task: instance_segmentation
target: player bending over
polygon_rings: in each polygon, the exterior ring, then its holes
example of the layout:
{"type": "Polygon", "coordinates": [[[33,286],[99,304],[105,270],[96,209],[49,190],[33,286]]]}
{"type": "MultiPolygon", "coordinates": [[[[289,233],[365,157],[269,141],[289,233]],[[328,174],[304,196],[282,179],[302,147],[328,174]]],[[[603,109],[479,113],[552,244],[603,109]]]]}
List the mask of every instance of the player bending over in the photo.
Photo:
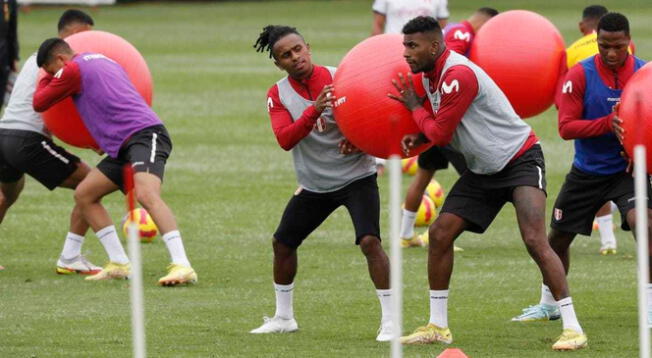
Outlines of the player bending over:
{"type": "Polygon", "coordinates": [[[158,117],[135,89],[121,66],[103,55],[95,53],[76,54],[65,41],[57,38],[45,40],[40,46],[37,57],[37,65],[49,73],[40,82],[34,95],[33,107],[38,112],[44,111],[67,97],[71,97],[85,125],[101,149],[107,154],[79,185],[75,192],[75,200],[85,218],[108,252],[110,261],[98,274],[85,278],[89,280],[101,280],[115,278],[126,278],[129,273],[129,261],[120,242],[115,228],[101,200],[104,196],[123,188],[122,170],[124,165],[130,163],[134,170],[134,182],[137,201],[149,212],[160,231],[170,254],[172,261],[167,274],[157,282],[161,285],[173,285],[196,282],[197,276],[188,261],[174,215],[160,195],[165,163],[171,152],[172,144],[166,129],[158,117]]]}
{"type": "MultiPolygon", "coordinates": [[[[75,156],[53,142],[50,134],[44,125],[41,115],[33,110],[33,95],[35,91],[39,69],[36,62],[37,53],[33,53],[25,62],[15,82],[8,105],[0,121],[0,221],[1,223],[9,208],[18,198],[25,184],[24,174],[28,174],[50,190],[60,187],[75,189],[90,171],[90,167],[75,156]]],[[[93,264],[82,255],[81,250],[88,225],[81,212],[79,205],[75,205],[70,216],[70,225],[61,254],[57,262],[56,272],[60,274],[96,274],[102,269],[93,264]]],[[[81,31],[91,30],[94,24],[93,19],[82,11],[72,9],[64,12],[58,23],[58,36],[64,38],[81,31]]]]}

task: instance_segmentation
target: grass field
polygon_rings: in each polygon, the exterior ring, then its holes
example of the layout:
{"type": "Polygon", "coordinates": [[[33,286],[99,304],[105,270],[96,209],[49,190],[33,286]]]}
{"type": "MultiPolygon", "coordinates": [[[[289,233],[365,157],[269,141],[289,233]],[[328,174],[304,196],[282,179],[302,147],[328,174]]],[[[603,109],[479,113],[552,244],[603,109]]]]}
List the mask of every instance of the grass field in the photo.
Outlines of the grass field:
{"type": "MultiPolygon", "coordinates": [[[[163,242],[143,245],[147,339],[150,357],[388,357],[389,345],[374,341],[379,321],[379,305],[367,273],[365,260],[353,243],[353,229],[345,209],[337,210],[302,247],[295,293],[295,312],[301,329],[297,334],[254,336],[246,332],[262,323],[262,316],[275,313],[271,274],[271,236],[296,185],[291,157],[276,145],[265,109],[265,92],[282,74],[265,55],[256,53],[251,46],[264,25],[272,23],[296,25],[312,46],[314,62],[336,66],[345,52],[371,32],[371,1],[335,1],[235,2],[223,3],[161,3],[124,5],[90,10],[98,28],[116,33],[131,41],[147,59],[155,82],[154,108],[166,123],[175,145],[165,178],[164,196],[177,215],[190,260],[200,276],[198,286],[164,289],[154,285],[169,261],[163,242]]],[[[0,227],[0,263],[7,269],[0,273],[0,357],[128,357],[131,351],[128,282],[84,282],[81,277],[56,277],[54,270],[66,230],[73,194],[66,190],[48,191],[29,178],[23,195],[0,227]]],[[[538,302],[540,275],[522,245],[513,209],[508,205],[484,235],[464,234],[457,243],[467,250],[457,255],[449,305],[449,323],[457,346],[473,357],[554,357],[550,346],[561,331],[560,321],[525,325],[508,322],[524,307],[538,302]]],[[[589,349],[569,354],[578,357],[633,357],[638,355],[634,245],[630,234],[618,230],[619,255],[600,257],[598,236],[577,238],[573,251],[573,264],[569,280],[578,315],[589,337],[589,349]]],[[[466,18],[474,8],[488,4],[502,10],[524,7],[546,15],[562,32],[568,44],[579,36],[577,26],[582,8],[594,1],[564,0],[501,1],[451,0],[451,21],[466,18]]],[[[572,144],[557,137],[556,112],[551,110],[529,121],[541,139],[546,157],[549,210],[572,160],[572,144]]],[[[404,251],[404,331],[428,322],[426,251],[414,249],[404,251]]],[[[19,33],[23,60],[45,39],[55,35],[56,22],[63,8],[47,6],[19,14],[19,33]]],[[[649,0],[603,1],[602,4],[628,15],[640,58],[652,59],[652,7],[649,0]]],[[[89,233],[84,250],[92,261],[102,264],[107,259],[97,239],[89,233]]],[[[442,346],[405,347],[405,357],[436,357],[442,346]]],[[[104,202],[117,222],[123,214],[123,197],[115,194],[104,202]]],[[[457,176],[448,170],[436,176],[449,189],[457,176]]],[[[93,165],[100,159],[95,153],[73,150],[93,165]]],[[[380,178],[382,202],[387,203],[387,178],[380,178]]],[[[387,210],[383,205],[382,232],[387,233],[387,210]]]]}

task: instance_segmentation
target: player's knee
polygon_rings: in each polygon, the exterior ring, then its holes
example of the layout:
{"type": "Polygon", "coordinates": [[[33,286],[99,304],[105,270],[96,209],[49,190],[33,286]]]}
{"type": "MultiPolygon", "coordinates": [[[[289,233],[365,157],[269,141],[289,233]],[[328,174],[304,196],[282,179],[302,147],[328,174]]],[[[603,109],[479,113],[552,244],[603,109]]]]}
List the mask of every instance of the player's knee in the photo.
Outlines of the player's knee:
{"type": "Polygon", "coordinates": [[[92,193],[92,191],[86,189],[86,188],[78,186],[75,190],[73,195],[75,202],[78,206],[84,206],[92,203],[98,200],[97,196],[92,193]]]}
{"type": "Polygon", "coordinates": [[[136,190],[136,198],[139,203],[144,207],[148,209],[154,206],[161,200],[160,196],[157,191],[146,189],[142,189],[140,190],[136,190]]]}
{"type": "Polygon", "coordinates": [[[361,250],[365,256],[372,255],[376,253],[380,250],[382,250],[382,245],[381,247],[380,241],[377,237],[370,235],[366,235],[359,241],[359,245],[361,250]]]}
{"type": "Polygon", "coordinates": [[[287,257],[293,255],[296,250],[296,249],[292,248],[280,241],[275,238],[273,240],[273,247],[274,255],[281,258],[283,257],[287,257]]]}
{"type": "Polygon", "coordinates": [[[453,240],[455,235],[453,228],[443,224],[439,221],[436,221],[429,229],[429,243],[430,247],[439,247],[452,245],[453,240]]]}

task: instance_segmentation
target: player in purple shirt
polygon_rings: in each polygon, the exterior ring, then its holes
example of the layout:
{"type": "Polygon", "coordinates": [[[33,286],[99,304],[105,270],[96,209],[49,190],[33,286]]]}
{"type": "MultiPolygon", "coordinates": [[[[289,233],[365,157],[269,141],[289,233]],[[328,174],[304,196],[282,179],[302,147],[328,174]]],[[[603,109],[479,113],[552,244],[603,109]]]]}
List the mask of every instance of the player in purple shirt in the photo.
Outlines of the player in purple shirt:
{"type": "Polygon", "coordinates": [[[115,278],[126,278],[129,274],[129,261],[120,242],[115,227],[100,200],[106,195],[123,188],[122,167],[129,162],[135,171],[134,180],[137,201],[149,212],[160,231],[172,259],[168,274],[157,281],[160,285],[171,286],[184,283],[195,283],[198,277],[188,261],[174,215],[160,195],[165,163],[171,152],[172,144],[167,131],[158,117],[148,106],[129,80],[126,73],[119,64],[103,55],[95,53],[76,54],[65,41],[58,38],[45,40],[40,46],[37,57],[37,64],[49,74],[40,80],[34,96],[33,107],[38,112],[42,112],[69,96],[71,96],[84,123],[99,146],[107,155],[78,186],[75,192],[76,203],[81,207],[84,216],[109,254],[110,262],[98,275],[89,276],[86,280],[99,280],[115,278]]]}

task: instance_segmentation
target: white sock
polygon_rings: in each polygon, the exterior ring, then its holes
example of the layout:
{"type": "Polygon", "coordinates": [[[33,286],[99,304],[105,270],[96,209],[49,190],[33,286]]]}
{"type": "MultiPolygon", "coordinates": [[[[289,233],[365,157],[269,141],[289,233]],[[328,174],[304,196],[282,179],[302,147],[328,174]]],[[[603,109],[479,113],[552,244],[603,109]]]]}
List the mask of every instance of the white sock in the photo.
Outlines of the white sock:
{"type": "Polygon", "coordinates": [[[447,305],[449,290],[430,290],[430,318],[429,323],[437,326],[441,328],[448,328],[447,315],[447,305]]]}
{"type": "Polygon", "coordinates": [[[129,262],[129,260],[120,241],[115,228],[113,225],[111,225],[100,230],[96,232],[96,234],[108,255],[110,261],[116,263],[121,264],[125,264],[129,262]]]}
{"type": "Polygon", "coordinates": [[[602,216],[595,218],[598,225],[600,234],[601,241],[602,247],[607,245],[616,247],[616,239],[613,230],[613,217],[611,213],[607,215],[602,216]]]}
{"type": "Polygon", "coordinates": [[[414,226],[416,219],[416,213],[403,208],[402,213],[402,221],[400,231],[400,237],[406,239],[411,239],[414,235],[414,226]]]}
{"type": "Polygon", "coordinates": [[[80,255],[81,255],[81,248],[83,244],[85,238],[84,237],[71,232],[68,232],[65,240],[63,249],[61,255],[62,259],[72,259],[80,255]]]}
{"type": "Polygon", "coordinates": [[[179,230],[173,230],[161,236],[166,245],[170,255],[173,264],[181,265],[189,267],[191,266],[187,258],[182,239],[179,230]]]}
{"type": "Polygon", "coordinates": [[[287,285],[283,285],[274,283],[275,290],[276,296],[276,308],[275,317],[279,317],[285,319],[294,319],[293,310],[293,295],[294,283],[287,285]]]}
{"type": "Polygon", "coordinates": [[[391,298],[391,289],[377,289],[376,291],[381,307],[381,323],[391,321],[392,317],[391,298]]]}
{"type": "Polygon", "coordinates": [[[557,304],[557,302],[553,296],[548,286],[542,283],[541,290],[541,295],[540,304],[555,305],[557,304]]]}
{"type": "Polygon", "coordinates": [[[584,333],[577,319],[572,300],[570,296],[556,302],[558,303],[560,309],[563,325],[563,329],[572,329],[581,334],[584,333]]]}

